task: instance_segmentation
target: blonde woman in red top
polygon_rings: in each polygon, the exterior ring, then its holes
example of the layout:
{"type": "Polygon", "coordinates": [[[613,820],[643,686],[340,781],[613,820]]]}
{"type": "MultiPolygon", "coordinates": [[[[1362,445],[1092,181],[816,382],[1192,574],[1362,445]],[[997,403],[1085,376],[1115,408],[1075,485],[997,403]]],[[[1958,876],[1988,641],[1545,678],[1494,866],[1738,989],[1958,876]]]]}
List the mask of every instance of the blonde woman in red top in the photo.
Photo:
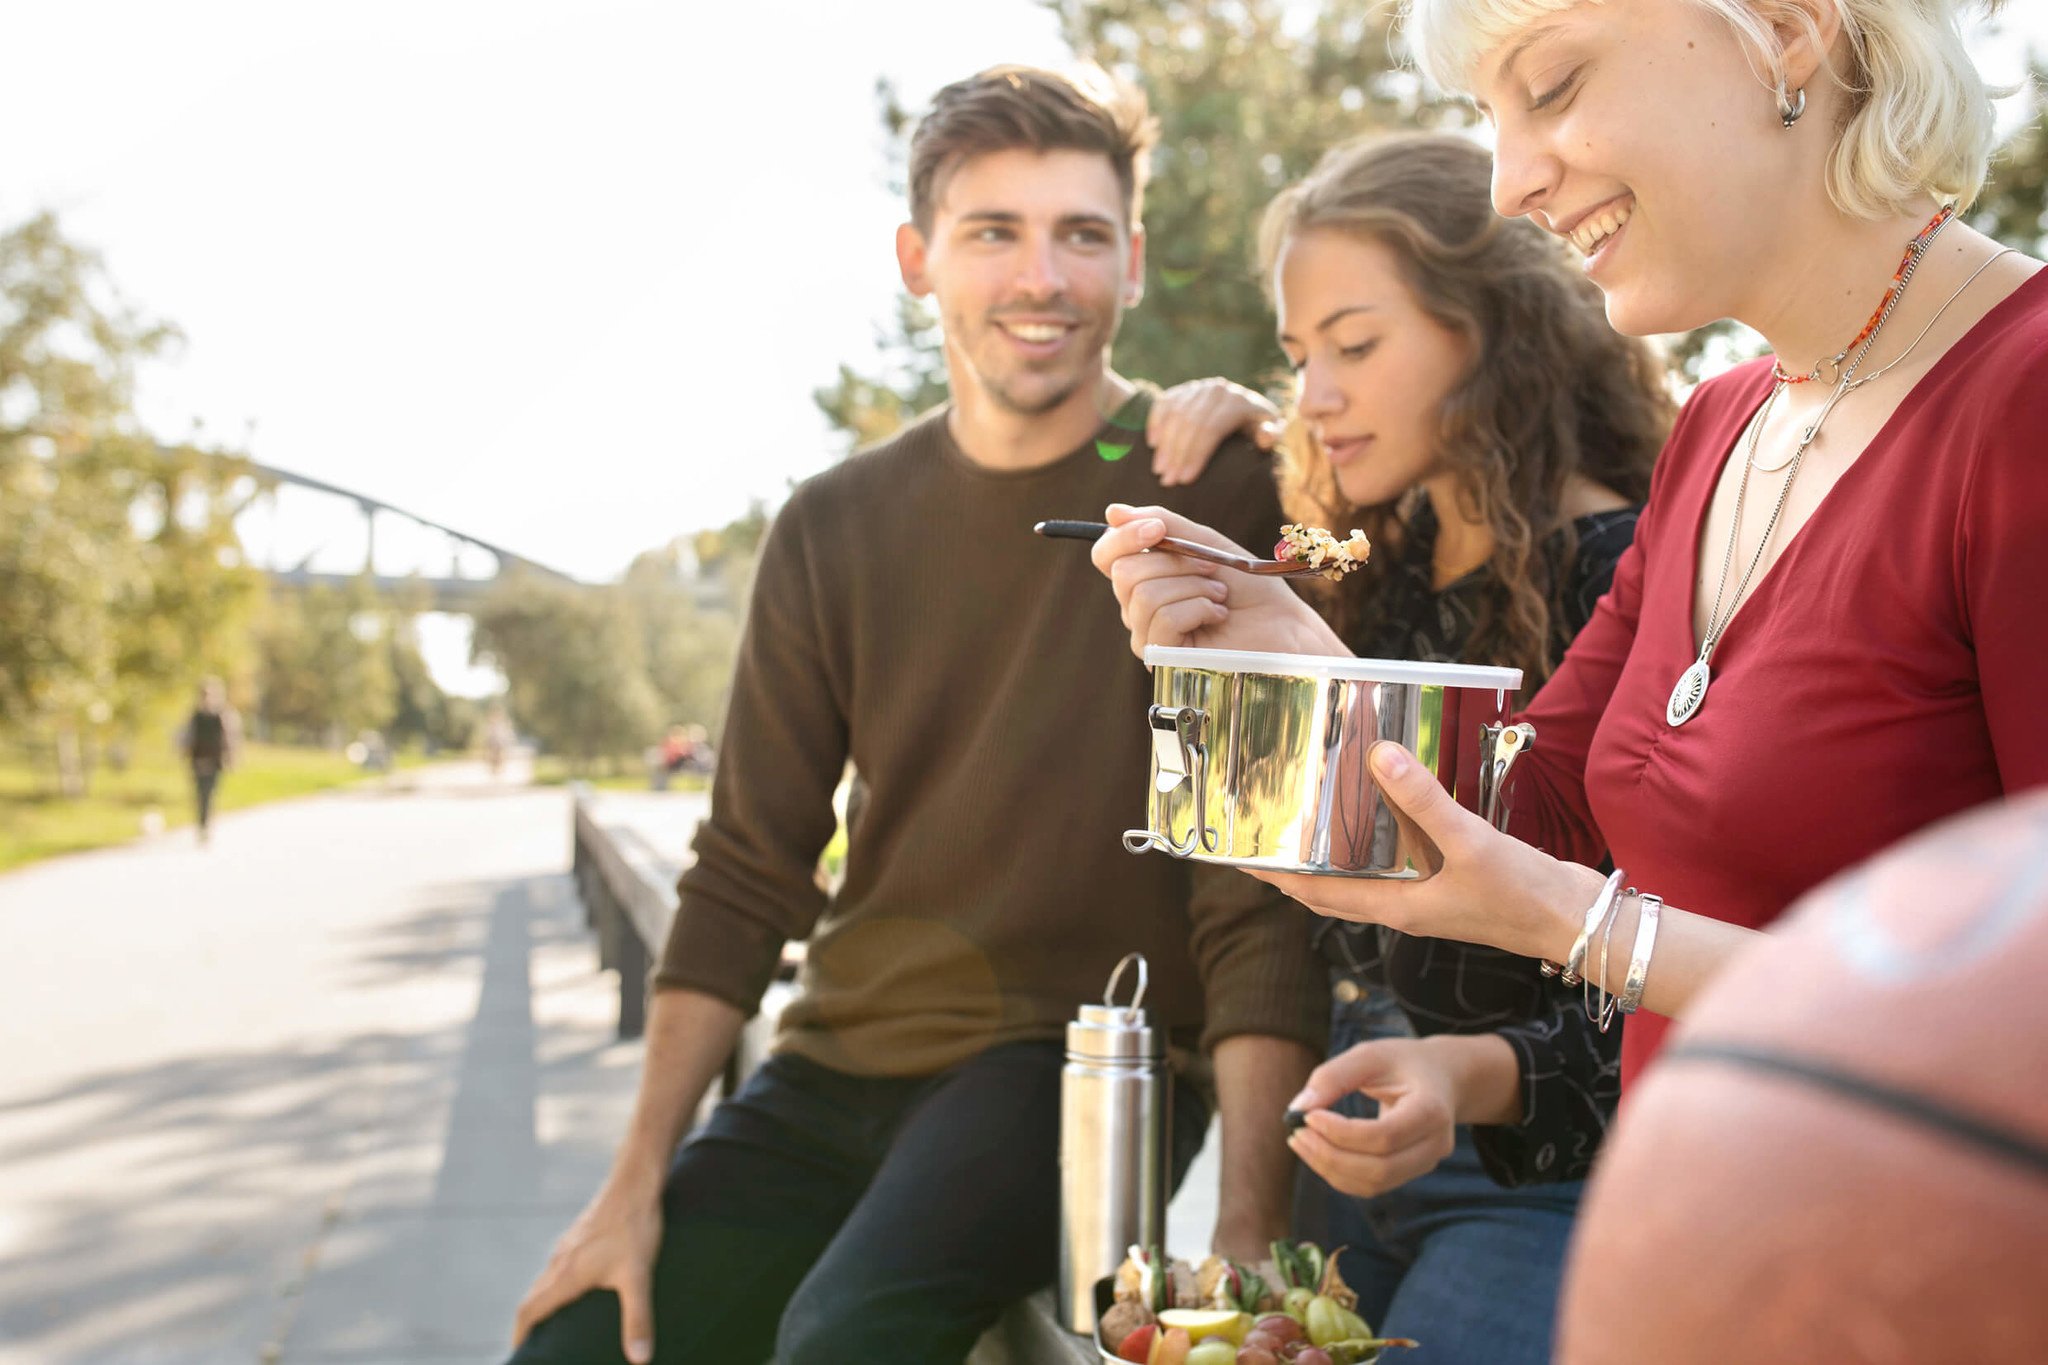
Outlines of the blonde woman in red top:
{"type": "MultiPolygon", "coordinates": [[[[1702,386],[1679,417],[1612,588],[1528,715],[1539,736],[1518,777],[1512,839],[1462,811],[1398,745],[1375,749],[1375,776],[1444,852],[1443,871],[1422,883],[1269,876],[1320,913],[1498,947],[1593,974],[1595,984],[1642,1007],[1624,1036],[1624,1078],[1655,1054],[1668,1018],[1800,893],[1908,833],[1964,808],[2048,782],[2048,638],[2037,612],[2048,569],[2048,290],[2039,262],[2002,248],[1955,216],[1980,188],[1993,142],[1992,103],[1960,37],[1964,0],[1413,0],[1409,33],[1426,72],[1473,95],[1497,133],[1494,205],[1569,240],[1623,333],[1671,333],[1730,316],[1760,331],[1774,354],[1702,386]],[[1591,867],[1605,851],[1624,874],[1613,886],[1591,867]]],[[[1282,585],[1143,550],[1164,535],[1207,534],[1157,509],[1114,508],[1094,556],[1118,594],[1134,643],[1344,653],[1330,629],[1282,585]]],[[[1513,1060],[1497,1038],[1472,1038],[1459,1083],[1471,1112],[1513,1112],[1513,1060]]]]}

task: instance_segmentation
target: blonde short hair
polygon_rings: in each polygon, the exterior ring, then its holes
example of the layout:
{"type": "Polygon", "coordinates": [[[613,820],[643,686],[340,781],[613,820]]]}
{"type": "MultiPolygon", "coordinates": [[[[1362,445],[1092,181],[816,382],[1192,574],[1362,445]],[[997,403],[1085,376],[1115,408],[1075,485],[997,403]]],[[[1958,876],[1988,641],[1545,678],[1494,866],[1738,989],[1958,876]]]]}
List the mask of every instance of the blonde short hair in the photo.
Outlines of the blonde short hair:
{"type": "MultiPolygon", "coordinates": [[[[1996,140],[1991,89],[1979,73],[1963,42],[1962,21],[1968,11],[1994,14],[2004,0],[1820,0],[1835,7],[1849,50],[1848,69],[1830,72],[1849,96],[1846,120],[1826,165],[1826,184],[1832,200],[1847,215],[1873,219],[1904,211],[1914,199],[1929,193],[1969,206],[1983,185],[1996,140]]],[[[1429,78],[1447,89],[1463,89],[1481,56],[1537,19],[1572,7],[1581,0],[1409,0],[1406,31],[1418,64],[1429,78]]],[[[1760,75],[1768,86],[1779,84],[1784,52],[1773,23],[1787,21],[1815,30],[1811,12],[1792,0],[1687,0],[1724,17],[1761,61],[1760,75]]]]}

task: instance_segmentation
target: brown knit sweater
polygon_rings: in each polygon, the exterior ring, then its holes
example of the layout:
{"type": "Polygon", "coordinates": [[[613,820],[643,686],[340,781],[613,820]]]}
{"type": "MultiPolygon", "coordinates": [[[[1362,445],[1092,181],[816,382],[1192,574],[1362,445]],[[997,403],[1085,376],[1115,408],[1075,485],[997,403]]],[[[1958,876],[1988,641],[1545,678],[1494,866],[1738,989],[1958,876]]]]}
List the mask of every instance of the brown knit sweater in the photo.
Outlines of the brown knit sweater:
{"type": "Polygon", "coordinates": [[[1045,541],[1030,532],[1040,518],[1098,518],[1107,502],[1166,502],[1256,548],[1275,537],[1281,517],[1266,461],[1242,442],[1226,448],[1194,487],[1164,491],[1150,472],[1141,411],[1128,410],[1079,450],[1051,465],[1023,472],[995,472],[970,463],[949,435],[943,411],[798,487],[774,522],[761,559],[707,819],[700,827],[655,985],[700,990],[752,1011],[788,938],[810,940],[798,997],[783,1013],[775,1047],[855,1075],[928,1075],[1000,1042],[1058,1038],[1079,1002],[1099,999],[1116,960],[1138,949],[1150,962],[1148,1006],[1183,1048],[1252,1032],[1326,1045],[1327,983],[1299,907],[1242,873],[1123,850],[1119,834],[1145,820],[1150,682],[1132,653],[1112,595],[1081,544],[1045,541]],[[862,783],[841,890],[828,900],[812,873],[836,825],[830,798],[849,757],[862,783]]]}

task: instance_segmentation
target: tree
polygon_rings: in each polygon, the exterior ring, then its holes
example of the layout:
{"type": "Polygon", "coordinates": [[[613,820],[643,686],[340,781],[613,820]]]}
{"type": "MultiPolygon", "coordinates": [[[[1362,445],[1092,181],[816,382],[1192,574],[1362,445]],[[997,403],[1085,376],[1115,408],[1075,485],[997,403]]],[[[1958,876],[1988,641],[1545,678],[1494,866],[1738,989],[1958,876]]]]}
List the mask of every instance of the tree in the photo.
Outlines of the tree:
{"type": "Polygon", "coordinates": [[[2027,93],[2032,114],[1994,158],[1989,183],[1970,213],[1970,223],[2002,243],[2038,256],[2048,244],[2048,110],[2043,107],[2042,91],[2048,90],[2048,66],[2038,61],[2030,64],[2027,93]]]}
{"type": "Polygon", "coordinates": [[[472,742],[478,719],[475,704],[463,697],[450,696],[434,681],[421,652],[414,614],[394,610],[389,616],[385,636],[388,664],[394,683],[392,713],[380,728],[394,747],[417,743],[430,750],[465,750],[472,742]]]}
{"type": "Polygon", "coordinates": [[[504,575],[476,610],[472,656],[492,662],[507,676],[511,711],[520,725],[549,749],[569,756],[579,769],[595,760],[638,751],[653,740],[661,723],[655,690],[648,679],[645,644],[620,589],[567,584],[516,571],[504,575]]]}
{"type": "Polygon", "coordinates": [[[47,746],[66,794],[83,790],[90,742],[133,730],[172,705],[203,671],[226,671],[237,655],[235,621],[253,601],[254,577],[241,561],[232,518],[252,490],[245,466],[229,455],[188,445],[165,451],[140,425],[132,411],[136,367],[177,340],[175,328],[140,315],[118,297],[97,255],[65,238],[52,215],[42,214],[0,235],[0,507],[0,736],[47,746]]]}
{"type": "Polygon", "coordinates": [[[166,702],[182,707],[191,680],[209,674],[232,676],[240,672],[248,653],[249,626],[264,596],[261,575],[247,564],[234,521],[259,492],[242,459],[189,446],[155,449],[139,462],[128,514],[142,568],[134,592],[112,603],[117,653],[112,691],[112,723],[129,735],[161,719],[166,702]]]}
{"type": "Polygon", "coordinates": [[[1470,121],[1469,105],[1434,98],[1402,63],[1396,47],[1396,6],[1384,0],[1330,0],[1304,28],[1282,0],[1048,0],[1074,53],[1140,84],[1162,128],[1146,199],[1147,285],[1144,303],[1126,316],[1116,349],[1120,369],[1167,385],[1218,373],[1257,386],[1271,380],[1282,365],[1255,260],[1256,227],[1264,208],[1282,188],[1305,175],[1331,146],[1376,129],[1462,126],[1470,121]]]}
{"type": "Polygon", "coordinates": [[[397,686],[388,637],[391,625],[368,583],[362,580],[341,591],[321,586],[273,592],[256,629],[260,730],[267,736],[334,745],[364,729],[383,729],[393,716],[397,686]]]}

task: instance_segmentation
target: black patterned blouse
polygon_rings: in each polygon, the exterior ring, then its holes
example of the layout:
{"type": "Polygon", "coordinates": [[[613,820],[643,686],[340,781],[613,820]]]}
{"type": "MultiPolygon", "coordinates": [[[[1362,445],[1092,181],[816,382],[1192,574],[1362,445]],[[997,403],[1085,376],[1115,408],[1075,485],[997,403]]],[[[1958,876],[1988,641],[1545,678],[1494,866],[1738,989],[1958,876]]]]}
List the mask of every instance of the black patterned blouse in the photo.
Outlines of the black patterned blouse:
{"type": "MultiPolygon", "coordinates": [[[[1522,1116],[1517,1126],[1474,1126],[1474,1143],[1490,1175],[1507,1186],[1585,1177],[1620,1094],[1620,1026],[1602,1036],[1586,1018],[1578,991],[1540,977],[1533,962],[1496,949],[1408,935],[1382,927],[1318,918],[1314,940],[1332,964],[1333,980],[1391,993],[1421,1036],[1494,1030],[1510,1044],[1521,1062],[1522,1116]]],[[[1482,568],[1436,591],[1431,561],[1437,523],[1425,502],[1407,528],[1400,560],[1392,565],[1381,590],[1391,595],[1382,625],[1346,642],[1362,657],[1486,664],[1496,661],[1464,657],[1491,576],[1482,568]]],[[[1578,549],[1554,608],[1558,656],[1583,626],[1610,584],[1617,560],[1632,542],[1638,508],[1627,508],[1577,519],[1578,549]]],[[[1554,560],[1564,552],[1560,534],[1544,546],[1554,560]]]]}

